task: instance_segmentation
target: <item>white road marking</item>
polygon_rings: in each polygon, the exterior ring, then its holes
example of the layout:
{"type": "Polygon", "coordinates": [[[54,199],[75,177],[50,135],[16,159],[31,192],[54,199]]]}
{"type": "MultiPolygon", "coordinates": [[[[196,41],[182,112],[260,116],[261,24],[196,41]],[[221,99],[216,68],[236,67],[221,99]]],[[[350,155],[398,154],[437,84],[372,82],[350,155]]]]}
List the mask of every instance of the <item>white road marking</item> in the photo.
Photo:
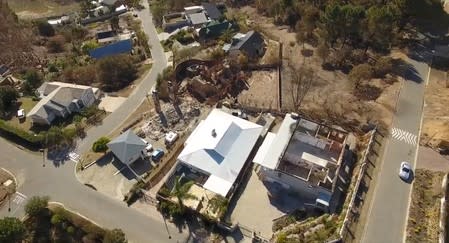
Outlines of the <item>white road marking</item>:
{"type": "Polygon", "coordinates": [[[80,155],[76,154],[78,153],[73,152],[69,153],[69,155],[70,160],[72,160],[74,162],[78,162],[80,157],[80,155]]]}
{"type": "Polygon", "coordinates": [[[392,137],[400,141],[402,141],[408,144],[415,145],[417,144],[417,136],[414,134],[404,130],[397,128],[393,127],[391,133],[392,137]]]}
{"type": "Polygon", "coordinates": [[[17,192],[16,191],[15,196],[13,200],[14,203],[19,205],[28,198],[27,197],[27,196],[19,192],[17,192]]]}

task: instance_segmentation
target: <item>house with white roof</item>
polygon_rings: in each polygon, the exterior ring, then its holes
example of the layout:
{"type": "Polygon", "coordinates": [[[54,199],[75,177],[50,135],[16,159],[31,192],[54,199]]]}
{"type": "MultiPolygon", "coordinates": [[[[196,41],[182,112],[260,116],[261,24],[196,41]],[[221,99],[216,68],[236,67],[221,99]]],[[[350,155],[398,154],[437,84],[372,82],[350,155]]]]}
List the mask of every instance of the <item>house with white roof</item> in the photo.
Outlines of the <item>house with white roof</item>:
{"type": "Polygon", "coordinates": [[[310,202],[315,202],[316,206],[324,209],[328,209],[343,160],[345,149],[345,144],[347,133],[340,130],[321,125],[299,117],[295,114],[287,114],[276,134],[269,132],[266,136],[253,161],[260,166],[257,172],[260,178],[264,181],[274,183],[287,190],[296,191],[303,198],[310,202]]]}
{"type": "Polygon", "coordinates": [[[248,158],[261,134],[263,127],[259,125],[232,115],[219,109],[213,109],[206,119],[201,121],[185,143],[184,149],[177,158],[179,164],[174,174],[180,175],[190,180],[194,180],[198,186],[209,193],[216,194],[226,197],[230,196],[235,188],[237,179],[241,173],[242,169],[247,163],[248,158]]]}

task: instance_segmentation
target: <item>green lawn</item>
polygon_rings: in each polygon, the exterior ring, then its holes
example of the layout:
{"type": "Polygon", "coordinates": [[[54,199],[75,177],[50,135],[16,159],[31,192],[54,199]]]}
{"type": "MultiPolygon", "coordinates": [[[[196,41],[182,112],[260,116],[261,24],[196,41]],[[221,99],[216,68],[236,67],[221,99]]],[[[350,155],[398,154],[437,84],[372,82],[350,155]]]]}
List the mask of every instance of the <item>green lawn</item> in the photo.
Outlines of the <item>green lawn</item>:
{"type": "MultiPolygon", "coordinates": [[[[31,119],[27,118],[20,120],[17,117],[17,112],[15,108],[14,110],[13,108],[11,119],[6,121],[10,124],[28,131],[31,127],[31,119]]],[[[33,101],[31,97],[23,97],[18,100],[19,105],[21,106],[16,109],[22,109],[26,110],[25,111],[26,116],[30,111],[38,102],[39,101],[33,101]]]]}
{"type": "Polygon", "coordinates": [[[39,102],[37,101],[33,101],[31,97],[23,97],[19,99],[19,102],[21,102],[21,104],[20,108],[25,110],[26,113],[29,113],[34,106],[39,102]]]}

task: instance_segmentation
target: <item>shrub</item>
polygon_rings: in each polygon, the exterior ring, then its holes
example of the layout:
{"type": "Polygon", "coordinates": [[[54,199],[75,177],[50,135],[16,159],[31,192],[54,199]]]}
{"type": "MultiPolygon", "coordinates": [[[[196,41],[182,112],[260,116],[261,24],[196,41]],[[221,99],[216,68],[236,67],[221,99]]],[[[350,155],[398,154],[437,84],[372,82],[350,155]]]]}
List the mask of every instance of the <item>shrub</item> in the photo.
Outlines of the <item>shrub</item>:
{"type": "Polygon", "coordinates": [[[99,47],[99,45],[95,40],[92,40],[84,42],[81,48],[84,55],[85,53],[85,55],[89,54],[89,51],[95,49],[99,47]]]}
{"type": "Polygon", "coordinates": [[[359,65],[354,67],[350,72],[348,77],[354,84],[356,88],[360,83],[361,81],[366,80],[373,78],[373,68],[368,64],[361,64],[359,65]]]}
{"type": "Polygon", "coordinates": [[[29,199],[25,206],[25,212],[30,216],[36,216],[43,212],[43,210],[47,208],[49,199],[49,197],[47,196],[39,197],[41,196],[33,196],[33,197],[29,199]]]}
{"type": "Polygon", "coordinates": [[[55,64],[49,64],[48,67],[48,71],[51,72],[58,72],[58,69],[55,64]]]}
{"type": "Polygon", "coordinates": [[[58,214],[54,214],[51,218],[51,223],[54,225],[59,225],[64,221],[64,217],[62,215],[58,214]]]}
{"type": "Polygon", "coordinates": [[[124,233],[121,229],[112,229],[114,230],[106,231],[106,232],[103,239],[103,243],[124,243],[128,242],[124,233]]]}
{"type": "Polygon", "coordinates": [[[36,146],[37,146],[41,145],[43,141],[43,137],[41,134],[37,135],[32,134],[27,131],[9,124],[3,120],[0,120],[0,130],[16,138],[23,140],[31,145],[36,146]]]}
{"type": "Polygon", "coordinates": [[[383,57],[379,59],[378,59],[374,65],[374,72],[376,76],[380,78],[385,77],[385,75],[391,73],[393,70],[393,59],[390,57],[383,57]]]}
{"type": "Polygon", "coordinates": [[[66,230],[68,234],[73,235],[75,231],[75,228],[72,226],[67,227],[67,230],[66,230]]]}
{"type": "Polygon", "coordinates": [[[101,137],[96,141],[95,141],[92,147],[92,150],[95,152],[106,152],[108,149],[107,145],[110,141],[110,139],[106,137],[101,137]]]}
{"type": "Polygon", "coordinates": [[[51,25],[46,21],[41,21],[37,23],[37,27],[40,35],[50,37],[55,35],[55,31],[52,25],[51,25]]]}
{"type": "Polygon", "coordinates": [[[25,226],[19,219],[10,217],[4,217],[6,218],[0,219],[0,242],[20,242],[24,239],[26,234],[26,230],[25,226]]]}
{"type": "Polygon", "coordinates": [[[65,38],[62,35],[58,35],[53,37],[47,42],[47,48],[49,52],[54,53],[58,53],[64,51],[65,38]]]}

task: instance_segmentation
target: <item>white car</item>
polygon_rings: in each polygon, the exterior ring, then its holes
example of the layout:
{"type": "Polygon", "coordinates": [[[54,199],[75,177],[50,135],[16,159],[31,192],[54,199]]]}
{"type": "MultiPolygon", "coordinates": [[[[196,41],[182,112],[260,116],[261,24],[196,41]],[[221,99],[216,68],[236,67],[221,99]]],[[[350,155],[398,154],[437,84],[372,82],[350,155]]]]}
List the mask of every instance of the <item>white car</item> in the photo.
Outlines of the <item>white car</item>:
{"type": "Polygon", "coordinates": [[[412,168],[410,164],[409,163],[404,161],[404,162],[401,163],[399,172],[399,176],[402,180],[407,181],[409,180],[412,172],[412,168]]]}
{"type": "Polygon", "coordinates": [[[24,109],[19,109],[17,112],[17,116],[20,120],[21,119],[25,117],[25,113],[24,109]]]}

